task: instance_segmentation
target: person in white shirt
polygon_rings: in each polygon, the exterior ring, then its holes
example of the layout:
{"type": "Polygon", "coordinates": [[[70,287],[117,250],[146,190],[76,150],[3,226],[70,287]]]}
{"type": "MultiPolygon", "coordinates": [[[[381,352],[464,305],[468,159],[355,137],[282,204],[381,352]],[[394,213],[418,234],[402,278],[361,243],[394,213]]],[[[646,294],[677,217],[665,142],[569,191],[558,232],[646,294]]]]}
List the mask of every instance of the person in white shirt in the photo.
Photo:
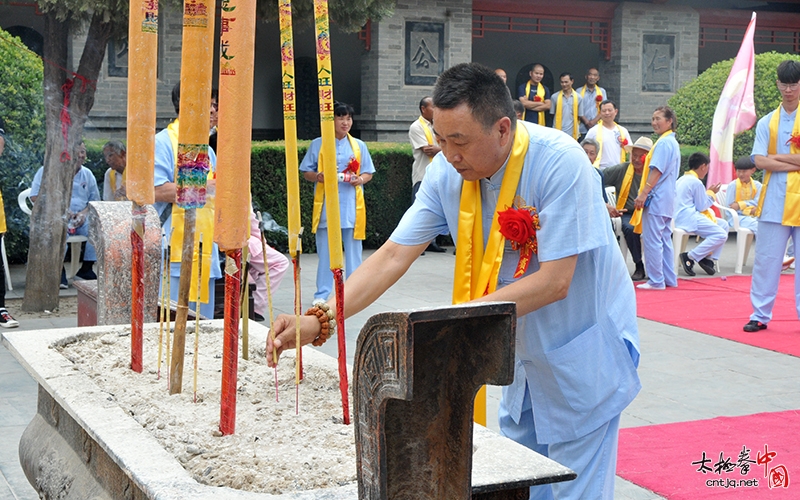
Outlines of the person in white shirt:
{"type": "MultiPolygon", "coordinates": [[[[431,96],[425,96],[419,102],[420,117],[412,123],[409,129],[409,140],[413,149],[414,162],[412,166],[412,204],[415,199],[427,167],[433,159],[441,150],[434,138],[432,121],[433,115],[433,105],[431,96]]],[[[439,253],[446,252],[434,239],[426,250],[439,253]]],[[[505,74],[499,74],[504,70],[499,69],[494,71],[503,79],[505,74]]]]}
{"type": "Polygon", "coordinates": [[[123,143],[115,140],[107,142],[103,148],[103,155],[106,162],[110,167],[105,173],[104,177],[103,196],[103,201],[127,201],[126,193],[125,178],[124,174],[126,166],[126,149],[123,143]]]}
{"type": "Polygon", "coordinates": [[[622,163],[626,161],[625,151],[624,147],[631,143],[629,131],[615,122],[618,111],[616,104],[610,100],[605,100],[600,107],[600,115],[601,121],[591,128],[586,135],[586,139],[594,139],[598,144],[598,159],[592,164],[597,168],[602,169],[622,163]]]}
{"type": "Polygon", "coordinates": [[[710,209],[720,188],[719,183],[707,188],[702,183],[708,172],[710,159],[703,153],[694,153],[689,158],[689,170],[676,182],[676,204],[675,227],[702,237],[703,241],[690,251],[681,253],[679,257],[684,272],[691,277],[695,275],[693,267],[696,262],[708,275],[714,275],[716,271],[715,261],[719,259],[723,247],[728,238],[728,224],[724,219],[716,218],[710,209]]]}

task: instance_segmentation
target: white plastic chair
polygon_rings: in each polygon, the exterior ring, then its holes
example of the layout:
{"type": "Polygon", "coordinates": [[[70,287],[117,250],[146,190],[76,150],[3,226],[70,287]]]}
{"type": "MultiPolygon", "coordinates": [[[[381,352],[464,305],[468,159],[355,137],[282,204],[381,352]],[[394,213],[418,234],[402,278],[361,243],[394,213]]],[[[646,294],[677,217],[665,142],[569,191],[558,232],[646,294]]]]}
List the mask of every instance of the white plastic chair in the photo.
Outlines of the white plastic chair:
{"type": "Polygon", "coordinates": [[[674,255],[674,266],[676,274],[678,274],[681,268],[680,263],[680,254],[685,252],[689,237],[692,236],[698,236],[694,233],[688,232],[682,229],[675,227],[674,217],[671,221],[674,255]]]}
{"type": "Polygon", "coordinates": [[[715,205],[723,214],[727,214],[732,222],[729,228],[729,232],[735,232],[737,235],[737,255],[735,269],[735,274],[742,274],[744,265],[746,262],[755,235],[751,230],[740,226],[740,217],[736,211],[726,206],[726,190],[727,186],[722,186],[716,197],[716,201],[715,205]]]}
{"type": "MultiPolygon", "coordinates": [[[[622,229],[622,222],[621,217],[612,217],[611,220],[615,234],[619,242],[620,250],[622,253],[624,260],[627,260],[628,252],[628,247],[622,229]]],[[[608,201],[611,205],[616,205],[616,192],[614,186],[606,186],[605,190],[608,201]]]]}
{"type": "MultiPolygon", "coordinates": [[[[68,235],[66,242],[70,245],[71,257],[69,267],[65,266],[67,278],[69,279],[75,276],[80,267],[80,262],[81,244],[89,239],[85,236],[79,235],[68,235]]],[[[21,210],[30,216],[32,212],[32,202],[29,206],[31,189],[29,187],[18,194],[18,203],[21,210]]],[[[5,260],[5,249],[2,248],[3,257],[5,260]]]]}

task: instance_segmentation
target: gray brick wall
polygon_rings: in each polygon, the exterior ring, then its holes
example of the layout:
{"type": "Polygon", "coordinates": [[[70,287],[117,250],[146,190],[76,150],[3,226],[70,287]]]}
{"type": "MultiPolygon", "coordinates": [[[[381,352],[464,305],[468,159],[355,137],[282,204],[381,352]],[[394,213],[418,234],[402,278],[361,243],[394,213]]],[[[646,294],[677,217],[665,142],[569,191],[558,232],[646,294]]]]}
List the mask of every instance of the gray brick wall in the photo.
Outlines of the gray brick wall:
{"type": "Polygon", "coordinates": [[[620,110],[619,121],[634,133],[651,133],[650,119],[655,108],[666,103],[675,92],[642,92],[642,64],[643,38],[645,34],[675,35],[675,90],[696,77],[698,68],[699,14],[691,7],[624,2],[616,10],[612,26],[612,56],[610,61],[601,64],[602,79],[609,88],[620,89],[611,97],[619,102],[620,110]]]}
{"type": "Polygon", "coordinates": [[[472,61],[472,9],[470,0],[399,0],[393,16],[378,23],[372,22],[372,49],[362,57],[362,109],[357,121],[364,140],[396,141],[407,141],[409,124],[419,115],[418,104],[421,97],[432,92],[432,86],[404,85],[405,22],[443,22],[445,26],[444,68],[460,63],[472,61]]]}
{"type": "MultiPolygon", "coordinates": [[[[125,139],[127,123],[127,91],[128,81],[126,77],[109,77],[107,53],[98,78],[94,105],[90,113],[84,134],[88,137],[125,139]]],[[[167,10],[162,8],[159,13],[161,26],[158,45],[158,55],[159,63],[157,90],[157,128],[164,128],[175,116],[174,108],[171,101],[171,89],[180,79],[181,41],[182,32],[180,11],[175,9],[167,10]]],[[[71,55],[73,68],[77,68],[85,40],[85,35],[78,35],[73,38],[71,55]]]]}

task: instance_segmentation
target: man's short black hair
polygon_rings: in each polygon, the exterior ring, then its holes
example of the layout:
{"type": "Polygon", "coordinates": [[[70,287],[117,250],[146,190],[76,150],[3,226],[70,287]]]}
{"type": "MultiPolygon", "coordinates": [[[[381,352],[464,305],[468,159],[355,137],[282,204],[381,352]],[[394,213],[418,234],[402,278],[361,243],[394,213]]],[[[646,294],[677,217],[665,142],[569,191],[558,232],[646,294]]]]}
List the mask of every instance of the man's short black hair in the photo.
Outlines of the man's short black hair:
{"type": "Polygon", "coordinates": [[[518,100],[513,100],[513,108],[515,112],[516,113],[520,114],[520,115],[524,113],[525,109],[522,103],[518,100]]]}
{"type": "Polygon", "coordinates": [[[709,157],[703,153],[699,152],[694,152],[689,158],[688,162],[690,170],[695,170],[703,165],[708,164],[710,161],[709,157]]]}
{"type": "Polygon", "coordinates": [[[777,78],[781,83],[790,84],[800,82],[800,62],[793,60],[784,60],[777,66],[777,78]]]}
{"type": "Polygon", "coordinates": [[[354,108],[349,104],[341,102],[335,101],[333,108],[334,116],[348,116],[348,115],[352,118],[354,114],[354,108]]]}
{"type": "Polygon", "coordinates": [[[435,107],[442,109],[453,109],[465,103],[475,118],[482,126],[484,130],[489,130],[500,118],[507,117],[511,120],[512,131],[516,126],[516,114],[514,110],[511,97],[507,87],[496,73],[487,67],[478,63],[471,62],[458,64],[448,69],[439,76],[435,85],[433,93],[433,102],[435,107]]]}
{"type": "Polygon", "coordinates": [[[618,108],[615,102],[609,99],[607,99],[602,101],[600,107],[601,107],[607,104],[611,104],[615,110],[618,110],[618,108]]]}
{"type": "Polygon", "coordinates": [[[432,100],[431,99],[431,96],[425,95],[419,102],[419,107],[420,111],[425,107],[427,106],[428,101],[432,100]]]}
{"type": "Polygon", "coordinates": [[[566,76],[567,77],[571,80],[574,81],[574,79],[570,72],[563,72],[559,77],[559,82],[560,80],[560,79],[566,76]]]}
{"type": "Polygon", "coordinates": [[[176,83],[172,90],[172,101],[176,114],[179,115],[180,103],[180,82],[176,83]]]}

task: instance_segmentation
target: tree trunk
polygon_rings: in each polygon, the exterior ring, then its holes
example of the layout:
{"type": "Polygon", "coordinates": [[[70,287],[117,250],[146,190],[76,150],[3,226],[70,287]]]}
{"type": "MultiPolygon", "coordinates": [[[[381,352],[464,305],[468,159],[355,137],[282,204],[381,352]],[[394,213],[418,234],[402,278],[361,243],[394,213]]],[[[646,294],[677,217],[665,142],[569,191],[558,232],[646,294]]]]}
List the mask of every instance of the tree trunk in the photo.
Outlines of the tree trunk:
{"type": "Polygon", "coordinates": [[[68,68],[67,49],[70,35],[67,22],[56,19],[55,13],[45,13],[44,59],[49,62],[44,65],[44,96],[47,134],[43,175],[40,190],[31,215],[30,241],[25,292],[22,307],[25,311],[53,310],[58,307],[59,282],[65,253],[67,211],[70,203],[73,177],[77,167],[73,152],[83,137],[83,128],[94,101],[95,85],[104,58],[105,50],[110,34],[110,26],[99,15],[92,18],[84,48],[76,75],[67,75],[63,68],[68,68]],[[64,85],[69,79],[75,79],[68,96],[69,104],[62,120],[65,98],[64,85]],[[65,124],[68,115],[70,124],[65,124]]]}

